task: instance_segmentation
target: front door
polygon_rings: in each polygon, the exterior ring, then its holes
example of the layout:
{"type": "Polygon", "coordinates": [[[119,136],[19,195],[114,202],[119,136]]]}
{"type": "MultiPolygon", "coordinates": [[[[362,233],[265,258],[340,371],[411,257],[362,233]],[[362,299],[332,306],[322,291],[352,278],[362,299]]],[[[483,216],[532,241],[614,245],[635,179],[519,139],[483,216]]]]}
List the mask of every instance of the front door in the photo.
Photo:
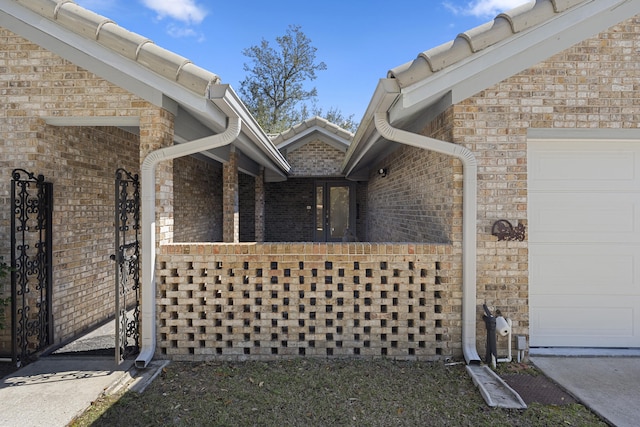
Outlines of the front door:
{"type": "Polygon", "coordinates": [[[315,240],[328,242],[331,241],[353,241],[355,234],[355,191],[352,183],[346,182],[317,182],[315,188],[316,211],[315,212],[315,240]]]}

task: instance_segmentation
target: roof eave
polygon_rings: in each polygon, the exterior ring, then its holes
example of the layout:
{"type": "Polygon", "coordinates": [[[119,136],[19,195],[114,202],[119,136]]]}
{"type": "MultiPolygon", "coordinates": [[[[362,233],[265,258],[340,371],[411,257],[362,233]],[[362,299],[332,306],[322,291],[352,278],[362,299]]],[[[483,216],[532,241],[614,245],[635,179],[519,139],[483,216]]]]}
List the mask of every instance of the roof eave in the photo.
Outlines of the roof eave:
{"type": "MultiPolygon", "coordinates": [[[[190,131],[182,135],[176,133],[176,141],[182,142],[222,132],[226,127],[230,111],[235,111],[242,121],[242,131],[237,143],[242,151],[278,176],[284,179],[290,167],[284,158],[270,141],[232,89],[227,85],[216,84],[219,79],[214,74],[201,71],[194,74],[203,82],[210,78],[203,93],[197,93],[181,84],[156,73],[149,68],[80,34],[76,33],[14,1],[1,1],[0,15],[2,26],[44,48],[132,93],[149,102],[174,114],[176,121],[187,120],[188,124],[181,127],[177,122],[175,128],[193,129],[193,123],[201,123],[196,134],[190,131]],[[217,100],[211,99],[219,95],[217,100]]],[[[114,120],[111,124],[118,126],[118,121],[114,120]]]]}
{"type": "Polygon", "coordinates": [[[363,177],[363,171],[374,166],[383,153],[388,153],[394,144],[381,137],[377,132],[373,123],[375,112],[388,105],[386,109],[391,125],[413,131],[418,131],[439,114],[454,105],[497,83],[621,22],[630,17],[640,13],[640,1],[614,0],[585,1],[585,2],[559,13],[543,23],[517,33],[502,41],[481,50],[412,84],[403,87],[393,79],[381,79],[362,120],[343,164],[343,173],[349,177],[363,177]]]}

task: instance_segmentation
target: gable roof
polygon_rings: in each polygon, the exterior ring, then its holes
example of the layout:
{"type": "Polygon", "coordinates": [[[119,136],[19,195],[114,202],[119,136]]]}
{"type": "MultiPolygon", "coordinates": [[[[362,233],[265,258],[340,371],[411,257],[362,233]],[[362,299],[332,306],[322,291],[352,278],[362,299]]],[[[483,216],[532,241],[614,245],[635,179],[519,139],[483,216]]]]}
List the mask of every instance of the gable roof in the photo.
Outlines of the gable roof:
{"type": "Polygon", "coordinates": [[[397,144],[384,140],[375,129],[374,117],[376,113],[386,113],[392,126],[416,132],[449,107],[604,30],[635,15],[640,13],[640,0],[536,0],[499,15],[493,20],[461,34],[454,40],[421,53],[413,60],[390,70],[386,79],[381,79],[363,118],[343,164],[343,171],[347,176],[362,179],[367,175],[367,170],[378,159],[397,148],[397,144]]]}
{"type": "MultiPolygon", "coordinates": [[[[232,143],[241,153],[240,168],[244,172],[256,175],[263,165],[273,179],[284,178],[290,167],[260,127],[230,86],[221,84],[219,76],[195,65],[188,59],[155,45],[150,39],[120,27],[111,20],[79,6],[71,0],[0,0],[0,24],[15,33],[159,107],[165,108],[175,115],[175,143],[181,143],[196,140],[220,133],[226,128],[227,117],[233,112],[242,119],[241,135],[232,143]]],[[[135,126],[130,117],[115,117],[93,118],[45,118],[50,124],[70,126],[74,125],[135,126]]],[[[228,161],[230,146],[215,150],[210,150],[201,154],[219,161],[228,161]]]]}
{"type": "Polygon", "coordinates": [[[278,134],[272,136],[272,142],[276,145],[279,150],[293,150],[307,143],[318,139],[320,135],[324,136],[323,141],[328,144],[339,150],[346,151],[352,140],[354,135],[350,132],[338,126],[319,116],[315,116],[304,121],[278,134]]]}

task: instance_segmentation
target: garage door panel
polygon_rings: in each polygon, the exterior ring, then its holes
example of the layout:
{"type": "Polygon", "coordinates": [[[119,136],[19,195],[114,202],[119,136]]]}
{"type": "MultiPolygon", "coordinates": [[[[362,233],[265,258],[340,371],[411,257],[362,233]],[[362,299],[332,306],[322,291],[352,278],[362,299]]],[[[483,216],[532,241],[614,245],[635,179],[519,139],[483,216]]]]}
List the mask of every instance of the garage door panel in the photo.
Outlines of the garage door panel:
{"type": "Polygon", "coordinates": [[[528,142],[529,190],[529,263],[530,341],[532,346],[625,347],[640,347],[640,232],[640,141],[570,140],[532,141],[528,142]]]}
{"type": "Polygon", "coordinates": [[[592,299],[579,296],[555,296],[551,302],[547,300],[537,301],[537,297],[531,297],[532,310],[531,315],[531,346],[568,346],[589,347],[593,346],[612,347],[629,347],[640,346],[640,340],[638,318],[638,308],[640,304],[640,298],[637,297],[621,301],[618,297],[604,297],[599,299],[598,304],[594,304],[592,299]]]}
{"type": "Polygon", "coordinates": [[[540,189],[547,190],[551,188],[577,191],[581,190],[596,191],[604,189],[616,188],[621,191],[637,189],[640,184],[640,177],[637,173],[639,162],[638,153],[632,143],[624,142],[579,142],[568,143],[574,147],[567,149],[567,144],[555,142],[536,142],[536,156],[529,161],[529,172],[537,178],[530,183],[529,189],[533,191],[540,189]]]}
{"type": "Polygon", "coordinates": [[[548,295],[579,294],[600,295],[604,293],[611,295],[634,296],[639,294],[637,273],[640,269],[640,249],[632,246],[602,245],[539,245],[531,244],[530,249],[530,276],[531,282],[536,284],[530,288],[530,295],[548,295]]]}
{"type": "Polygon", "coordinates": [[[530,220],[530,242],[636,242],[640,240],[640,198],[638,194],[615,194],[607,193],[594,195],[594,193],[535,193],[530,195],[530,204],[537,207],[532,213],[530,220]]]}

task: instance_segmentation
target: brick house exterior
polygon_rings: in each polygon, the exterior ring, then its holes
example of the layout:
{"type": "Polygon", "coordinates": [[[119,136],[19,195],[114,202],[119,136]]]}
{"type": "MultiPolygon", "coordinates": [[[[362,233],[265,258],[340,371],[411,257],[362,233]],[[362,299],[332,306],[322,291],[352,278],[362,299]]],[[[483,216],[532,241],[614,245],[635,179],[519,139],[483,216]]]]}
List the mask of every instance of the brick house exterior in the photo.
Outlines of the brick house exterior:
{"type": "MultiPolygon", "coordinates": [[[[531,45],[532,64],[515,55],[496,65],[511,73],[495,81],[472,73],[481,73],[470,59],[499,54],[492,44],[533,40],[544,25],[571,18],[576,26],[556,33],[586,34],[593,23],[573,16],[595,15],[593,2],[544,0],[493,20],[491,30],[470,31],[463,39],[485,45],[459,50],[460,43],[427,52],[408,65],[392,70],[376,92],[355,136],[317,117],[269,140],[261,131],[241,133],[231,145],[203,150],[159,163],[156,169],[154,271],[146,290],[154,304],[150,329],[142,329],[156,355],[179,360],[266,358],[285,356],[384,356],[407,359],[470,358],[466,346],[483,348],[484,336],[480,308],[484,302],[500,309],[513,320],[514,334],[531,335],[530,245],[528,239],[501,241],[491,233],[496,220],[505,220],[530,227],[530,141],[552,129],[556,138],[575,137],[580,129],[598,129],[618,139],[620,130],[636,130],[639,71],[633,64],[640,44],[640,19],[621,7],[612,16],[600,14],[601,33],[545,46],[548,55],[531,45]],[[379,119],[410,130],[431,145],[435,141],[466,149],[477,165],[477,215],[469,219],[465,206],[466,162],[440,151],[393,139],[396,133],[376,127],[379,119]],[[334,234],[326,216],[329,204],[324,197],[336,188],[347,189],[350,239],[343,239],[344,222],[334,234]],[[463,74],[460,85],[465,96],[456,97],[456,87],[438,87],[440,73],[463,74]],[[473,233],[473,284],[466,279],[469,223],[473,233]],[[263,157],[250,159],[248,145],[256,146],[263,157]],[[434,86],[434,99],[420,98],[434,86]]],[[[195,81],[211,79],[199,92],[163,76],[164,68],[157,70],[133,61],[160,82],[170,81],[160,99],[118,75],[111,81],[19,35],[19,24],[0,29],[3,49],[0,53],[2,117],[0,121],[1,169],[0,255],[9,254],[9,184],[11,171],[18,166],[43,174],[54,183],[54,344],[59,344],[111,317],[114,270],[109,258],[113,250],[113,173],[119,166],[143,174],[147,154],[224,134],[224,126],[213,124],[186,99],[229,90],[209,73],[181,65],[195,81]]],[[[2,0],[6,16],[44,17],[53,29],[89,12],[69,2],[62,6],[63,13],[53,18],[54,0],[37,0],[38,7],[25,1],[2,0]]],[[[243,108],[234,104],[246,126],[256,126],[243,108]]],[[[174,60],[170,53],[158,51],[154,59],[174,60]]],[[[140,36],[125,34],[127,43],[140,36]]]]}
{"type": "MultiPolygon", "coordinates": [[[[579,285],[586,259],[563,254],[557,261],[539,262],[554,240],[537,244],[542,255],[531,259],[529,236],[531,221],[537,221],[537,236],[557,235],[555,242],[562,242],[565,230],[546,216],[547,229],[542,228],[540,216],[549,215],[554,205],[531,207],[530,178],[543,160],[529,158],[536,142],[546,138],[548,146],[567,140],[600,141],[599,147],[622,140],[629,146],[638,139],[637,83],[639,79],[635,58],[640,40],[637,16],[619,23],[620,17],[612,18],[613,26],[550,55],[566,37],[560,34],[543,49],[530,47],[539,53],[539,62],[531,58],[528,66],[525,58],[507,59],[500,64],[500,55],[509,56],[508,46],[496,43],[496,34],[506,27],[516,43],[534,35],[517,36],[519,17],[536,15],[550,27],[562,19],[554,20],[553,15],[573,7],[587,9],[579,2],[562,5],[557,2],[535,2],[497,17],[492,23],[462,34],[453,42],[423,53],[415,60],[390,71],[388,79],[380,84],[363,122],[373,130],[375,108],[383,110],[381,133],[394,120],[426,139],[449,142],[467,149],[477,163],[477,222],[472,218],[477,276],[463,294],[471,288],[477,292],[472,312],[477,337],[485,336],[480,307],[482,302],[499,309],[513,320],[513,333],[530,336],[535,346],[567,346],[638,347],[638,340],[632,331],[638,327],[633,319],[617,317],[624,332],[614,332],[610,326],[594,325],[592,314],[599,306],[553,305],[560,292],[548,287],[566,285],[574,300],[588,297],[595,290],[579,285]],[[500,241],[492,233],[493,224],[504,219],[524,226],[527,232],[523,240],[500,241]],[[469,75],[459,85],[442,86],[438,78],[443,75],[463,74],[468,69],[469,75]],[[486,72],[468,60],[481,58],[496,62],[495,68],[486,67],[486,72]],[[545,287],[546,301],[540,303],[541,276],[554,281],[545,287]],[[526,68],[499,78],[511,65],[526,68]],[[568,285],[561,282],[570,273],[576,273],[577,280],[568,285]],[[608,336],[619,336],[621,345],[606,344],[608,336]],[[561,315],[561,311],[575,313],[579,321],[561,315]],[[485,39],[499,47],[493,50],[486,48],[485,39]],[[573,264],[562,265],[560,260],[569,259],[573,264]],[[545,276],[539,269],[554,270],[545,276]],[[538,310],[532,320],[531,309],[538,310]],[[480,82],[469,86],[468,81],[480,82]]],[[[354,161],[346,162],[355,177],[369,171],[368,192],[369,238],[374,241],[414,241],[451,242],[456,251],[463,245],[463,162],[451,156],[405,144],[383,160],[375,154],[383,151],[394,134],[390,131],[378,140],[358,138],[359,130],[347,156],[370,158],[362,172],[354,161]],[[382,178],[372,171],[388,167],[388,177],[382,178]],[[417,219],[419,225],[407,226],[417,219]],[[367,144],[369,152],[359,148],[367,144]],[[382,210],[390,205],[398,208],[382,210]]],[[[571,159],[579,164],[578,150],[563,147],[565,167],[557,166],[554,173],[566,180],[571,159]]],[[[618,299],[612,303],[593,297],[611,312],[637,310],[618,299]]],[[[599,170],[592,168],[583,173],[584,187],[594,191],[599,170]]],[[[569,245],[569,249],[593,238],[593,224],[569,245]]],[[[606,290],[612,283],[598,273],[589,286],[606,290]]],[[[587,29],[559,25],[558,33],[594,31],[593,21],[587,29]]],[[[638,291],[637,281],[623,279],[631,300],[638,291]]],[[[563,219],[565,229],[583,213],[574,209],[574,218],[563,219]]],[[[605,230],[610,217],[603,214],[598,223],[605,230]]],[[[602,10],[592,20],[606,19],[602,10]]],[[[602,205],[596,199],[589,209],[602,205]]],[[[481,340],[477,340],[477,348],[482,348],[481,340]]]]}

